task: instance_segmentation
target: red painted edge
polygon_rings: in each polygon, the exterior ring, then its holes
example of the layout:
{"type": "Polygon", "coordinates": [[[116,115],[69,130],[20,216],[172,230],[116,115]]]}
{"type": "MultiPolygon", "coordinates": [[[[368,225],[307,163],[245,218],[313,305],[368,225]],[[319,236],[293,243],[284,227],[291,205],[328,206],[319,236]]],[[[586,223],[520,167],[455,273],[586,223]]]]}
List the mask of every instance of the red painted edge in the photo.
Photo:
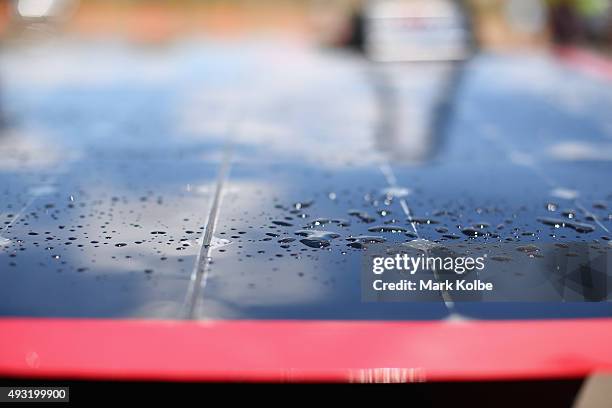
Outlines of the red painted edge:
{"type": "Polygon", "coordinates": [[[574,68],[603,79],[612,80],[612,59],[604,55],[582,48],[568,46],[570,47],[559,47],[554,49],[554,54],[562,61],[574,68]]]}
{"type": "Polygon", "coordinates": [[[221,321],[199,322],[158,320],[68,319],[2,318],[0,322],[0,376],[22,378],[193,381],[443,381],[569,378],[583,377],[597,371],[612,371],[612,319],[470,322],[274,321],[221,321]]]}

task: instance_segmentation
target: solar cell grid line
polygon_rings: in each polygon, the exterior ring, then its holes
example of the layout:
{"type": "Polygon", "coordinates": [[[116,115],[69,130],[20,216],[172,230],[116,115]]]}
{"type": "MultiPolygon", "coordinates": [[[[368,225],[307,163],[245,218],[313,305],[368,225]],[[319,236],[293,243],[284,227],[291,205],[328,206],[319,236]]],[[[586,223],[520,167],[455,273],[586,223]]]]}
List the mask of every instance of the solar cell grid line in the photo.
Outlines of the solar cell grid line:
{"type": "Polygon", "coordinates": [[[206,284],[210,261],[211,243],[213,238],[213,234],[219,217],[219,209],[223,196],[223,189],[231,168],[232,152],[231,142],[228,141],[225,147],[222,162],[219,168],[214,194],[205,228],[201,236],[201,245],[195,260],[185,298],[181,316],[186,319],[194,319],[200,293],[202,289],[206,284]]]}
{"type": "MultiPolygon", "coordinates": [[[[12,218],[10,222],[1,228],[0,229],[0,235],[7,232],[23,215],[38,199],[43,194],[35,194],[30,192],[31,197],[29,199],[21,208],[12,218]]],[[[54,176],[50,181],[47,182],[47,185],[52,185],[55,183],[56,179],[54,176]]]]}
{"type": "Polygon", "coordinates": [[[597,215],[592,212],[585,207],[582,203],[582,202],[576,199],[574,202],[579,209],[587,216],[592,218],[597,225],[601,228],[607,233],[609,234],[610,230],[605,226],[597,216],[597,215]]]}
{"type": "Polygon", "coordinates": [[[233,163],[233,153],[236,135],[243,131],[243,126],[248,116],[246,107],[239,107],[234,118],[227,123],[221,163],[218,170],[213,197],[205,227],[200,238],[201,242],[193,267],[180,316],[185,319],[195,319],[202,318],[197,308],[203,295],[203,291],[207,283],[213,245],[214,234],[220,215],[221,205],[226,184],[229,180],[231,168],[233,163]]]}
{"type": "MultiPolygon", "coordinates": [[[[384,163],[379,167],[389,187],[396,190],[398,187],[397,180],[391,167],[388,163],[384,163]]],[[[454,302],[446,289],[441,290],[441,295],[445,305],[451,315],[447,319],[455,319],[460,318],[454,310],[454,302]]],[[[409,207],[405,198],[401,197],[399,199],[402,210],[408,219],[418,239],[421,239],[418,232],[409,207]]],[[[431,270],[436,281],[441,281],[435,267],[431,270]]],[[[428,249],[425,249],[425,253],[428,254],[428,249]]]]}
{"type": "MultiPolygon", "coordinates": [[[[503,140],[495,129],[490,127],[484,128],[484,134],[481,132],[476,132],[481,138],[485,138],[490,140],[497,144],[506,154],[508,158],[515,156],[525,157],[527,160],[525,163],[525,167],[529,168],[531,171],[552,189],[567,189],[539,167],[531,155],[517,149],[508,141],[503,140]]],[[[592,217],[593,221],[603,230],[609,235],[610,231],[593,212],[589,211],[576,197],[573,201],[577,208],[581,210],[586,216],[592,217]]]]}
{"type": "Polygon", "coordinates": [[[38,197],[39,196],[33,195],[21,208],[11,220],[11,221],[0,229],[0,234],[3,233],[7,232],[10,227],[17,221],[18,221],[27,209],[31,207],[38,197]]]}
{"type": "MultiPolygon", "coordinates": [[[[375,92],[378,110],[378,128],[388,132],[395,132],[394,124],[388,122],[396,120],[395,116],[386,114],[387,110],[394,109],[391,105],[395,105],[399,102],[392,97],[393,93],[390,89],[397,85],[391,84],[392,79],[388,73],[381,69],[372,69],[368,78],[372,84],[372,88],[375,92]],[[388,89],[385,91],[380,91],[381,84],[385,84],[388,89]]],[[[394,190],[398,190],[398,184],[397,179],[389,162],[383,162],[379,167],[389,187],[394,190]]],[[[405,197],[398,197],[401,208],[408,220],[417,238],[421,239],[418,231],[409,206],[405,197]]],[[[458,318],[458,314],[454,310],[454,302],[450,294],[446,289],[441,289],[441,295],[445,305],[450,314],[449,319],[453,319],[458,318]]],[[[442,90],[438,90],[439,94],[439,101],[429,108],[436,110],[440,108],[438,106],[447,102],[443,99],[452,97],[452,86],[449,84],[444,84],[442,90]]],[[[438,273],[434,267],[432,271],[434,277],[439,283],[440,279],[438,273]]],[[[454,76],[460,69],[453,67],[451,72],[454,76]]],[[[434,132],[439,131],[441,129],[435,129],[434,132]]],[[[429,251],[425,248],[426,255],[429,251]]]]}
{"type": "MultiPolygon", "coordinates": [[[[379,167],[384,176],[387,183],[391,188],[396,189],[398,187],[396,178],[391,167],[388,163],[384,163],[379,167]]],[[[420,238],[416,225],[414,221],[410,210],[404,197],[399,197],[399,200],[402,210],[407,217],[417,238],[420,238]]]]}
{"type": "MultiPolygon", "coordinates": [[[[5,236],[9,231],[13,225],[21,219],[28,209],[30,209],[39,198],[45,194],[38,194],[34,192],[30,191],[29,193],[30,197],[26,203],[20,208],[18,212],[14,214],[10,221],[0,228],[0,248],[4,244],[10,244],[11,240],[5,236]]],[[[52,185],[56,183],[57,177],[53,175],[46,183],[46,185],[52,185]]],[[[4,213],[0,213],[0,216],[5,214],[4,213]]]]}

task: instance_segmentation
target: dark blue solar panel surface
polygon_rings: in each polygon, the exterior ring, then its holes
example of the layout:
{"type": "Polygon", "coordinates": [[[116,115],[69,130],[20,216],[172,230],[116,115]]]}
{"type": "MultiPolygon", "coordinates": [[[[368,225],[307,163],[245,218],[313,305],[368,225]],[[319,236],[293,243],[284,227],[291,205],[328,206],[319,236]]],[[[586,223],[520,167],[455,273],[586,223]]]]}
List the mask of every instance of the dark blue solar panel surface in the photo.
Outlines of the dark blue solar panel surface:
{"type": "Polygon", "coordinates": [[[479,55],[465,63],[371,64],[357,56],[341,52],[289,48],[276,44],[236,45],[183,42],[160,49],[73,43],[3,49],[0,63],[2,124],[0,146],[0,316],[145,317],[220,319],[349,319],[400,320],[457,318],[486,319],[609,316],[612,312],[609,302],[499,303],[444,303],[441,294],[428,302],[368,303],[361,300],[360,273],[364,250],[350,246],[352,236],[375,236],[394,244],[415,239],[473,245],[510,242],[540,245],[557,242],[595,242],[607,249],[612,225],[612,83],[569,69],[547,55],[479,55]],[[319,220],[314,229],[338,234],[323,248],[309,246],[296,232],[319,220]],[[584,232],[542,224],[537,218],[560,218],[568,210],[593,231],[584,232]],[[475,238],[463,234],[464,228],[487,223],[486,232],[475,238]],[[381,224],[404,228],[406,233],[371,232],[381,224]]]}

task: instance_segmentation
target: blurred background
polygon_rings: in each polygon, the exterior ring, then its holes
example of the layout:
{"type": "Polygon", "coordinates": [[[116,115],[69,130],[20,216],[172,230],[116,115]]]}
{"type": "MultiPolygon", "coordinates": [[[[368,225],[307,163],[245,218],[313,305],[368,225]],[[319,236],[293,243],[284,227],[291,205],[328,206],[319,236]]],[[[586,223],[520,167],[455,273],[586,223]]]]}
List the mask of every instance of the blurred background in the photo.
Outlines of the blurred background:
{"type": "MultiPolygon", "coordinates": [[[[0,8],[0,33],[5,41],[26,36],[75,35],[87,38],[114,36],[141,42],[165,42],[184,36],[201,35],[238,38],[255,33],[272,35],[281,33],[285,37],[302,41],[316,41],[329,44],[341,42],[350,37],[355,15],[375,3],[395,3],[395,10],[387,10],[387,19],[402,16],[401,3],[419,3],[422,9],[427,2],[409,1],[380,2],[375,1],[345,0],[326,1],[320,0],[200,0],[181,0],[173,1],[149,0],[4,0],[0,8]]],[[[612,41],[612,9],[610,0],[464,0],[463,5],[469,13],[478,43],[486,49],[506,49],[520,47],[541,47],[553,44],[580,44],[595,48],[603,52],[610,52],[612,41]]],[[[405,24],[413,24],[417,21],[414,16],[405,24]]]]}

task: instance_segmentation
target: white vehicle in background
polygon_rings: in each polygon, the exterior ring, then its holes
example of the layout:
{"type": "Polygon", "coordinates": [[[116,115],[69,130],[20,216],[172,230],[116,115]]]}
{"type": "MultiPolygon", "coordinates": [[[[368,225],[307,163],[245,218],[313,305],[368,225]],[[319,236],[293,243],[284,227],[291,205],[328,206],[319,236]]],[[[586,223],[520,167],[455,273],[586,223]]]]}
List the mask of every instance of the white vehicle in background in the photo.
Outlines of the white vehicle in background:
{"type": "Polygon", "coordinates": [[[372,0],[365,3],[363,11],[364,49],[369,57],[375,61],[450,61],[466,59],[472,45],[472,39],[468,16],[461,1],[445,0],[372,0]]]}
{"type": "Polygon", "coordinates": [[[469,16],[464,2],[451,0],[371,0],[364,2],[353,18],[349,45],[361,51],[370,61],[370,76],[378,106],[378,126],[376,146],[395,161],[405,163],[418,163],[429,160],[438,150],[444,140],[448,125],[452,118],[455,95],[461,81],[464,63],[473,54],[474,44],[469,16]]]}

